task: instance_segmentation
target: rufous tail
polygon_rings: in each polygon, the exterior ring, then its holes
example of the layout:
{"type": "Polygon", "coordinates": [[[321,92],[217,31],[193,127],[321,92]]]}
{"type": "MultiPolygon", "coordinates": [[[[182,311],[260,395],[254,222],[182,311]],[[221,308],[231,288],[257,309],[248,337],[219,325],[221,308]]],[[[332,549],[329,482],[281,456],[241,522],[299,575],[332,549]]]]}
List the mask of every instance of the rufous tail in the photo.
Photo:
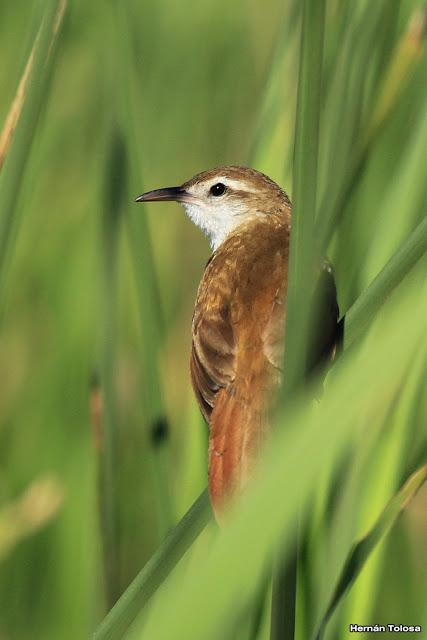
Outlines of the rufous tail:
{"type": "Polygon", "coordinates": [[[232,387],[221,391],[218,396],[210,421],[209,454],[209,491],[213,510],[218,523],[222,524],[224,520],[224,510],[229,502],[243,491],[249,478],[252,474],[266,436],[267,424],[265,413],[256,398],[248,398],[241,395],[232,387]]]}

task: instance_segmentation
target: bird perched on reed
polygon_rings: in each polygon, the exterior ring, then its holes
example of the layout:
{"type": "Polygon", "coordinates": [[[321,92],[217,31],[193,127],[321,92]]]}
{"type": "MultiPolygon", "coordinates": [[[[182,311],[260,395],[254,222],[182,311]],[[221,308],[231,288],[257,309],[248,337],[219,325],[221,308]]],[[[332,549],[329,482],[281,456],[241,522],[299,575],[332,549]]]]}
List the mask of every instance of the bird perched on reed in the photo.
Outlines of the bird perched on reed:
{"type": "MultiPolygon", "coordinates": [[[[291,224],[291,203],[285,192],[267,176],[253,169],[236,166],[228,166],[202,172],[180,186],[159,189],[145,193],[137,198],[137,202],[174,201],[182,204],[188,216],[208,236],[213,252],[204,271],[197,294],[192,325],[191,380],[201,411],[209,426],[209,491],[215,516],[221,521],[225,503],[244,488],[254,468],[269,429],[268,415],[284,369],[283,362],[289,247],[291,224]]],[[[310,350],[310,368],[320,361],[331,356],[335,345],[338,313],[335,288],[332,272],[326,263],[319,271],[323,285],[322,303],[317,314],[315,339],[310,350]]]]}

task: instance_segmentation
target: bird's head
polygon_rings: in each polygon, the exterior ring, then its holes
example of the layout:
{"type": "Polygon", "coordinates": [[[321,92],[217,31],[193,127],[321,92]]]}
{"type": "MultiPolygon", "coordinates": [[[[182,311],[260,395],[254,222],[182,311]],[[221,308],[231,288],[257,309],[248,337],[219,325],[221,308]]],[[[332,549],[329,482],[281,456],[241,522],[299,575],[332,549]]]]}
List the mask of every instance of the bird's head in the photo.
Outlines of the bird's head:
{"type": "Polygon", "coordinates": [[[214,250],[239,226],[254,218],[269,215],[283,215],[290,218],[291,205],[288,196],[277,184],[261,172],[249,168],[234,166],[218,168],[200,173],[178,187],[169,187],[146,192],[137,198],[136,202],[165,201],[176,201],[183,205],[189,218],[204,232],[214,250]]]}

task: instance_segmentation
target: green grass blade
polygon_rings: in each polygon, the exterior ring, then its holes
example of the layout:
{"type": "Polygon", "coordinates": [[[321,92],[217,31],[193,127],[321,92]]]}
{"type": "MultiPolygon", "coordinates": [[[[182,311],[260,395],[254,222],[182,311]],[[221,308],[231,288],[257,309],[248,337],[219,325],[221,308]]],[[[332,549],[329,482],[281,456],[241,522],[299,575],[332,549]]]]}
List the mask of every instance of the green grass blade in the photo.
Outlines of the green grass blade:
{"type": "Polygon", "coordinates": [[[19,219],[19,213],[16,209],[16,205],[31,146],[34,139],[41,110],[47,98],[50,74],[55,61],[56,45],[66,5],[65,0],[50,0],[45,10],[42,24],[36,39],[29,76],[26,82],[26,90],[19,119],[0,177],[0,290],[3,282],[5,261],[10,250],[10,240],[13,225],[17,226],[19,219]]]}
{"type": "Polygon", "coordinates": [[[366,136],[368,140],[383,126],[402,93],[407,87],[408,83],[414,72],[425,47],[425,37],[427,22],[427,7],[417,7],[413,12],[407,28],[391,55],[391,62],[379,89],[378,96],[366,136]]]}
{"type": "Polygon", "coordinates": [[[325,72],[328,82],[324,113],[322,120],[322,150],[327,152],[323,159],[320,169],[320,198],[318,203],[321,216],[325,216],[324,199],[327,204],[333,199],[345,176],[348,160],[354,148],[354,141],[357,134],[362,116],[363,99],[367,82],[366,67],[371,56],[373,44],[378,37],[378,32],[384,30],[384,17],[388,10],[386,1],[380,0],[373,5],[361,5],[362,16],[357,17],[357,10],[353,3],[349,11],[350,18],[349,28],[335,34],[334,28],[328,37],[335,38],[334,46],[327,59],[325,72]],[[330,57],[333,50],[335,63],[331,68],[330,57]]]}
{"type": "MultiPolygon", "coordinates": [[[[344,211],[352,193],[360,181],[365,166],[384,128],[393,115],[420,60],[420,55],[422,51],[425,26],[425,19],[423,14],[417,11],[414,17],[416,24],[412,21],[395,50],[394,55],[371,112],[365,124],[361,138],[352,141],[351,147],[339,159],[337,164],[336,149],[333,150],[334,164],[342,174],[339,179],[333,174],[322,196],[319,207],[319,214],[316,226],[316,235],[320,253],[326,251],[337,224],[344,211]]],[[[355,89],[360,93],[365,71],[365,64],[359,69],[360,80],[355,89]]],[[[366,55],[370,56],[372,42],[366,42],[366,55]]],[[[343,117],[347,102],[337,116],[337,120],[343,117]]],[[[343,95],[342,84],[339,90],[343,95]]],[[[384,4],[385,10],[389,8],[384,4]]],[[[340,146],[338,141],[335,146],[340,146]]],[[[336,121],[332,126],[336,127],[336,121]]]]}
{"type": "Polygon", "coordinates": [[[284,379],[284,390],[285,394],[294,388],[304,377],[305,369],[310,298],[307,292],[311,290],[313,282],[314,250],[314,221],[315,217],[320,109],[325,3],[321,1],[305,0],[301,42],[301,58],[299,79],[295,141],[293,191],[292,231],[290,242],[289,273],[287,300],[285,357],[287,374],[284,379]]]}
{"type": "Polygon", "coordinates": [[[117,315],[118,307],[117,287],[118,283],[118,269],[122,195],[126,190],[126,166],[123,142],[119,133],[113,129],[110,144],[107,150],[108,162],[103,190],[103,205],[101,225],[100,249],[102,266],[102,304],[103,337],[100,378],[103,409],[101,446],[99,450],[99,480],[100,532],[103,545],[104,577],[107,604],[109,609],[113,606],[120,594],[119,522],[118,457],[118,430],[116,378],[116,368],[118,321],[117,315]]]}
{"type": "Polygon", "coordinates": [[[143,205],[134,203],[134,198],[143,191],[141,152],[142,144],[135,134],[139,129],[137,123],[138,111],[133,72],[135,62],[132,46],[132,20],[130,14],[129,3],[114,2],[114,19],[115,27],[114,40],[116,44],[118,61],[116,72],[116,76],[119,81],[118,87],[120,124],[124,133],[129,159],[129,207],[126,220],[134,269],[144,353],[142,364],[144,371],[144,409],[146,413],[147,423],[151,426],[158,418],[164,418],[164,411],[158,360],[159,352],[164,336],[164,325],[156,274],[153,259],[153,254],[148,223],[143,205]]]}
{"type": "Polygon", "coordinates": [[[353,546],[346,560],[326,611],[322,618],[315,636],[316,640],[321,640],[327,623],[338,605],[360,573],[373,550],[391,530],[400,515],[427,479],[427,465],[417,471],[410,477],[402,488],[390,501],[370,531],[353,546]]]}
{"type": "Polygon", "coordinates": [[[4,125],[0,135],[0,172],[8,152],[13,136],[13,134],[20,117],[24,103],[28,84],[34,61],[34,58],[38,43],[37,37],[32,48],[23,72],[13,101],[6,117],[4,125]]]}
{"type": "Polygon", "coordinates": [[[117,640],[121,638],[158,588],[167,577],[206,525],[211,515],[209,499],[207,489],[197,499],[179,523],[170,533],[157,551],[141,571],[102,622],[93,636],[94,640],[117,640]]]}
{"type": "MultiPolygon", "coordinates": [[[[309,316],[313,278],[314,254],[314,224],[315,220],[321,90],[325,11],[325,2],[321,0],[305,0],[303,10],[295,140],[294,162],[292,230],[290,245],[287,299],[285,357],[286,373],[283,384],[283,395],[288,396],[304,379],[309,326],[309,316]]],[[[297,561],[297,542],[294,553],[287,566],[283,567],[281,559],[277,563],[273,584],[270,640],[290,640],[294,638],[295,627],[297,561]]]]}
{"type": "Polygon", "coordinates": [[[395,287],[399,284],[415,264],[427,253],[427,216],[410,235],[369,286],[350,308],[346,314],[345,325],[345,344],[352,342],[369,323],[395,287]]]}
{"type": "MultiPolygon", "coordinates": [[[[298,48],[295,44],[299,39],[299,32],[300,10],[299,3],[293,0],[289,6],[279,34],[270,66],[260,106],[260,111],[252,135],[251,147],[248,156],[249,166],[259,166],[266,173],[272,177],[282,177],[284,163],[288,167],[292,149],[292,137],[284,133],[293,126],[295,115],[295,93],[294,86],[283,83],[283,74],[291,78],[291,72],[295,67],[298,48]]],[[[284,175],[287,179],[287,170],[284,175]]]]}
{"type": "MultiPolygon", "coordinates": [[[[140,108],[138,90],[135,83],[135,67],[136,63],[131,2],[113,2],[112,41],[115,47],[116,57],[114,83],[117,117],[124,141],[125,154],[128,159],[127,190],[121,201],[125,211],[124,219],[130,251],[135,285],[142,349],[139,365],[142,372],[143,384],[140,391],[142,414],[142,423],[140,428],[149,434],[156,430],[156,425],[167,422],[160,372],[159,359],[165,336],[165,327],[153,255],[153,249],[150,230],[145,207],[133,201],[144,189],[143,182],[142,161],[143,145],[138,133],[140,108]]],[[[156,504],[158,540],[161,541],[174,523],[173,504],[168,485],[167,469],[161,463],[162,457],[159,450],[150,452],[157,492],[156,504]]],[[[166,439],[162,445],[162,454],[167,454],[170,440],[166,439]]]]}

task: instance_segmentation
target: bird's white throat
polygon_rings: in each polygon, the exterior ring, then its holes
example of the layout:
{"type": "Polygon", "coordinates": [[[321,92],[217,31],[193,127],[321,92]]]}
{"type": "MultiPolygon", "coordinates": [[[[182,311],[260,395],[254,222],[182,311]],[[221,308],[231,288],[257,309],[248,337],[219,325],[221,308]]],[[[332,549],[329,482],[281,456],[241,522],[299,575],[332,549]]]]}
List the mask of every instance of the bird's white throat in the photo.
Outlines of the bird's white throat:
{"type": "Polygon", "coordinates": [[[212,250],[215,251],[227,238],[235,229],[252,216],[245,207],[237,204],[232,207],[216,203],[211,208],[203,204],[189,203],[183,203],[187,215],[194,224],[199,227],[209,240],[212,250]]]}

